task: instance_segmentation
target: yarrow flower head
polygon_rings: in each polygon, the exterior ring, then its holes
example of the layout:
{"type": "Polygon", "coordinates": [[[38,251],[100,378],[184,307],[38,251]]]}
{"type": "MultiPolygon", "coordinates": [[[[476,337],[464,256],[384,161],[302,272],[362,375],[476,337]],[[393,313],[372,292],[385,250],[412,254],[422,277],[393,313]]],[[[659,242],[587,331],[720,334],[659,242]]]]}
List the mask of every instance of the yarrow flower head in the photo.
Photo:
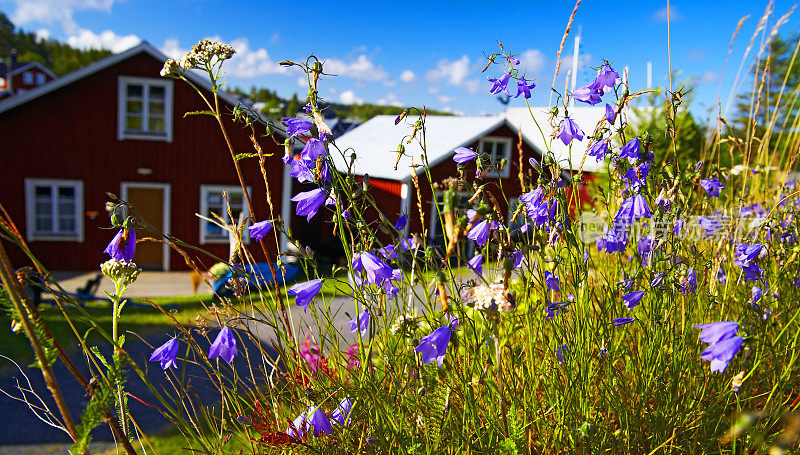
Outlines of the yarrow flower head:
{"type": "Polygon", "coordinates": [[[293,285],[287,292],[290,295],[295,295],[295,300],[298,306],[304,307],[304,311],[307,311],[308,305],[319,292],[321,289],[323,283],[323,279],[315,279],[309,281],[293,285]]]}
{"type": "Polygon", "coordinates": [[[160,362],[161,368],[165,370],[170,367],[176,367],[176,359],[179,347],[179,342],[176,338],[172,338],[154,351],[149,360],[152,362],[156,361],[160,362]]]}
{"type": "Polygon", "coordinates": [[[558,135],[566,147],[574,138],[580,141],[584,138],[584,133],[578,125],[569,117],[565,117],[561,123],[558,135]]]}
{"type": "Polygon", "coordinates": [[[463,165],[468,162],[474,160],[476,155],[475,151],[465,147],[459,147],[454,150],[456,155],[453,158],[454,161],[460,165],[463,165]]]}
{"type": "Polygon", "coordinates": [[[263,220],[265,221],[258,222],[248,227],[250,238],[256,241],[260,240],[268,234],[271,230],[273,226],[270,220],[263,220]]]}
{"type": "Polygon", "coordinates": [[[508,291],[502,283],[495,283],[490,285],[482,284],[469,288],[463,289],[460,294],[463,303],[476,309],[485,311],[490,310],[495,310],[503,312],[507,312],[513,310],[514,306],[514,294],[508,291]]]}
{"type": "Polygon", "coordinates": [[[110,279],[121,289],[126,288],[136,280],[142,270],[133,262],[127,262],[110,259],[109,260],[101,264],[101,272],[110,279]]]}
{"type": "Polygon", "coordinates": [[[131,262],[135,254],[136,235],[133,227],[129,228],[122,228],[116,234],[103,252],[109,254],[113,260],[127,262],[131,262]]]}
{"type": "Polygon", "coordinates": [[[502,92],[509,97],[511,96],[508,90],[507,86],[509,82],[510,77],[510,73],[504,73],[501,77],[497,78],[488,78],[488,82],[489,81],[493,83],[489,91],[492,94],[498,94],[502,92]]]}
{"type": "Polygon", "coordinates": [[[430,363],[434,361],[438,361],[438,366],[441,368],[448,344],[449,344],[452,332],[450,325],[446,325],[437,329],[430,334],[420,339],[420,343],[414,350],[420,353],[424,364],[430,363]]]}
{"type": "Polygon", "coordinates": [[[228,326],[222,328],[209,349],[208,359],[210,360],[221,356],[229,365],[237,354],[236,340],[232,331],[228,326]]]}

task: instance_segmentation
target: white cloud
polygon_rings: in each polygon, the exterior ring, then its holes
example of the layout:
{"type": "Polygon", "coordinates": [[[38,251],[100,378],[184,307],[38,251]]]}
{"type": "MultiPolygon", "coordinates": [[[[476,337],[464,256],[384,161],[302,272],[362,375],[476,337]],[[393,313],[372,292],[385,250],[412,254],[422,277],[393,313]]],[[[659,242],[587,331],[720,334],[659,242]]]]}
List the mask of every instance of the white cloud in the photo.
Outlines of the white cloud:
{"type": "Polygon", "coordinates": [[[698,77],[697,80],[699,84],[709,84],[719,82],[720,74],[712,71],[708,71],[698,77]]]}
{"type": "Polygon", "coordinates": [[[235,77],[244,78],[251,78],[263,75],[272,74],[288,74],[288,69],[279,65],[278,63],[271,59],[265,48],[251,49],[248,38],[242,38],[235,39],[229,43],[236,51],[233,57],[226,63],[224,68],[227,74],[235,77]]]}
{"type": "Polygon", "coordinates": [[[73,18],[74,11],[92,10],[109,12],[115,0],[39,0],[35,1],[25,0],[14,0],[16,8],[11,15],[11,20],[17,25],[25,25],[32,22],[39,22],[48,24],[59,23],[68,35],[75,35],[80,32],[79,28],[73,18]]]}
{"type": "Polygon", "coordinates": [[[67,37],[67,44],[73,47],[81,49],[107,49],[115,53],[119,53],[137,45],[141,42],[140,38],[133,34],[121,36],[110,30],[106,30],[97,34],[90,30],[86,29],[78,29],[76,33],[67,37]]]}
{"type": "Polygon", "coordinates": [[[439,102],[444,104],[451,103],[457,99],[454,97],[443,95],[441,95],[437,97],[437,99],[439,102]]]}
{"type": "Polygon", "coordinates": [[[389,104],[393,106],[402,106],[402,102],[401,104],[398,99],[394,93],[390,93],[384,97],[379,99],[376,103],[380,105],[385,105],[389,104]]]}
{"type": "MultiPolygon", "coordinates": [[[[577,79],[576,80],[577,86],[581,86],[589,82],[587,79],[593,79],[596,75],[591,67],[593,60],[593,55],[586,53],[578,55],[577,79]]],[[[572,69],[573,61],[573,53],[562,55],[560,68],[559,69],[559,75],[564,75],[572,69]]],[[[559,88],[558,84],[562,82],[556,81],[556,88],[559,88]]]]}
{"type": "Polygon", "coordinates": [[[530,49],[517,55],[517,57],[520,61],[519,69],[524,74],[530,78],[536,75],[541,74],[545,66],[547,60],[543,52],[537,49],[530,49]]]}
{"type": "Polygon", "coordinates": [[[400,80],[406,83],[411,83],[416,81],[417,77],[413,71],[406,69],[400,75],[400,80]]]}
{"type": "Polygon", "coordinates": [[[666,6],[658,10],[653,14],[652,18],[657,21],[662,22],[667,22],[668,16],[668,12],[670,21],[678,21],[683,19],[683,16],[675,10],[675,8],[671,6],[666,6]]]}
{"type": "Polygon", "coordinates": [[[470,60],[467,55],[463,55],[460,59],[451,61],[447,59],[442,59],[437,63],[437,67],[426,72],[426,79],[430,82],[436,82],[445,81],[449,84],[455,86],[460,86],[465,79],[470,75],[470,60]]]}
{"type": "Polygon", "coordinates": [[[50,38],[50,32],[48,29],[44,28],[39,28],[41,29],[36,30],[35,34],[36,38],[37,41],[44,40],[46,40],[50,38]]]}
{"type": "Polygon", "coordinates": [[[434,95],[439,93],[440,92],[440,88],[437,86],[429,86],[427,90],[429,94],[433,94],[434,95]]]}
{"type": "Polygon", "coordinates": [[[338,59],[329,59],[325,60],[323,66],[325,73],[352,78],[358,81],[388,81],[390,75],[381,68],[377,66],[366,55],[361,54],[354,60],[348,62],[338,59]]]}
{"type": "Polygon", "coordinates": [[[164,54],[171,58],[178,60],[182,58],[189,50],[181,47],[177,39],[166,39],[160,49],[164,54]]]}
{"type": "Polygon", "coordinates": [[[478,92],[480,88],[481,81],[477,79],[471,79],[464,81],[463,86],[469,94],[474,94],[478,92]]]}
{"type": "Polygon", "coordinates": [[[346,104],[363,104],[364,100],[355,96],[354,92],[352,90],[348,90],[340,94],[339,99],[341,103],[346,104]]]}
{"type": "Polygon", "coordinates": [[[299,76],[297,80],[297,83],[299,87],[304,88],[308,88],[308,81],[306,77],[304,76],[299,76]]]}

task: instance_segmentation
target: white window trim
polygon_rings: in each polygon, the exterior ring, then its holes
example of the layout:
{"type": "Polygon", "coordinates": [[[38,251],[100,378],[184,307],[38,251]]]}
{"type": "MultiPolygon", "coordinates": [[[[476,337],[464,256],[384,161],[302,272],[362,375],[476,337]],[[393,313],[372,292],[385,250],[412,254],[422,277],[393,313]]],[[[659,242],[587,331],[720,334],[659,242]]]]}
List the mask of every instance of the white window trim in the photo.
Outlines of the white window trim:
{"type": "Polygon", "coordinates": [[[504,143],[506,144],[507,155],[505,156],[506,162],[504,168],[499,172],[491,171],[486,175],[491,177],[506,178],[510,177],[510,169],[512,166],[511,160],[513,143],[511,138],[496,136],[486,136],[481,138],[479,144],[479,153],[482,155],[489,153],[484,151],[484,143],[490,141],[504,143]]]}
{"type": "MultiPolygon", "coordinates": [[[[77,180],[51,179],[45,178],[25,178],[26,230],[26,237],[29,242],[38,241],[55,241],[84,243],[84,226],[83,213],[84,209],[83,196],[83,180],[77,180]],[[37,234],[35,231],[36,222],[35,205],[35,185],[62,186],[71,186],[75,188],[75,234],[37,234]]],[[[55,223],[59,220],[52,220],[55,223]]]]}
{"type": "MultiPolygon", "coordinates": [[[[122,76],[118,78],[118,140],[143,140],[171,142],[173,137],[172,123],[173,101],[173,81],[168,79],[162,79],[122,76]],[[140,84],[152,86],[163,86],[165,90],[164,117],[165,135],[126,133],[125,126],[127,113],[126,104],[126,99],[127,93],[126,86],[130,83],[140,84]]],[[[147,95],[148,90],[144,90],[145,100],[147,95]]],[[[144,123],[147,118],[143,118],[144,123]]]]}
{"type": "MultiPolygon", "coordinates": [[[[234,192],[241,192],[241,187],[237,185],[200,185],[200,214],[205,216],[208,211],[207,197],[205,196],[210,192],[220,192],[225,191],[229,193],[234,192]]],[[[229,238],[219,239],[206,237],[206,225],[207,221],[201,218],[200,220],[200,244],[229,244],[229,238]]],[[[245,219],[250,216],[249,208],[245,199],[243,202],[243,210],[245,219]]],[[[249,240],[248,229],[244,229],[242,236],[242,242],[249,245],[249,240]]],[[[249,184],[246,188],[248,195],[253,194],[249,184]]]]}

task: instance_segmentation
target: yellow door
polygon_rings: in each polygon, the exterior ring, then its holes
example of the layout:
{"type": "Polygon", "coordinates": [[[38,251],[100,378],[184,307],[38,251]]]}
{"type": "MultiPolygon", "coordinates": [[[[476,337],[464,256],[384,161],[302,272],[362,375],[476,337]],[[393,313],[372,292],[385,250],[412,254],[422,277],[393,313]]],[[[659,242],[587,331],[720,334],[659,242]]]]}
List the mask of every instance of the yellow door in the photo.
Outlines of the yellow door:
{"type": "MultiPolygon", "coordinates": [[[[163,208],[164,200],[164,190],[160,188],[140,188],[128,187],[127,192],[127,199],[136,210],[141,218],[160,232],[164,230],[163,208]]],[[[134,261],[144,270],[163,270],[163,244],[148,241],[137,243],[134,261]]],[[[148,237],[161,238],[154,232],[144,231],[140,229],[136,233],[138,238],[148,237]]],[[[129,214],[134,214],[131,210],[129,214]]]]}

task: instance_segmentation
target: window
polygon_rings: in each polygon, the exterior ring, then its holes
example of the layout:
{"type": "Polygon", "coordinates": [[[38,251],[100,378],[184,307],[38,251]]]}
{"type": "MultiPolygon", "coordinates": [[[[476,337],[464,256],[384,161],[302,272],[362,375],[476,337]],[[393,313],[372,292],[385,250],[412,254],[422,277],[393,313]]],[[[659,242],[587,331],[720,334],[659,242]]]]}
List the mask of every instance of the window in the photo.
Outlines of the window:
{"type": "Polygon", "coordinates": [[[29,241],[40,240],[52,240],[83,241],[83,220],[82,216],[83,208],[83,184],[81,180],[25,179],[26,205],[27,237],[29,241]]]}
{"type": "Polygon", "coordinates": [[[168,80],[127,77],[119,77],[118,123],[118,139],[157,140],[171,142],[172,138],[172,81],[168,80]]]}
{"type": "MultiPolygon", "coordinates": [[[[201,185],[200,213],[207,218],[216,219],[213,213],[221,217],[227,224],[237,224],[239,220],[250,216],[242,188],[238,186],[201,185]],[[235,222],[231,223],[231,219],[228,213],[228,204],[235,222]],[[224,197],[223,192],[227,194],[227,205],[224,197]]],[[[200,243],[229,243],[229,237],[227,232],[216,225],[205,220],[200,219],[200,243]]],[[[247,242],[247,229],[243,234],[243,240],[247,242]]],[[[246,191],[251,192],[250,186],[246,191]]]]}
{"type": "Polygon", "coordinates": [[[36,81],[36,85],[42,85],[46,83],[46,75],[43,73],[38,73],[35,75],[36,81]]]}
{"type": "Polygon", "coordinates": [[[28,85],[33,85],[34,83],[34,76],[32,72],[30,71],[24,71],[23,74],[23,84],[28,85]]]}
{"type": "Polygon", "coordinates": [[[511,161],[511,150],[512,142],[511,138],[499,137],[485,137],[481,139],[479,146],[479,152],[488,156],[495,167],[500,167],[502,159],[505,159],[505,164],[500,173],[493,171],[487,175],[497,177],[506,178],[510,175],[511,161]]]}

